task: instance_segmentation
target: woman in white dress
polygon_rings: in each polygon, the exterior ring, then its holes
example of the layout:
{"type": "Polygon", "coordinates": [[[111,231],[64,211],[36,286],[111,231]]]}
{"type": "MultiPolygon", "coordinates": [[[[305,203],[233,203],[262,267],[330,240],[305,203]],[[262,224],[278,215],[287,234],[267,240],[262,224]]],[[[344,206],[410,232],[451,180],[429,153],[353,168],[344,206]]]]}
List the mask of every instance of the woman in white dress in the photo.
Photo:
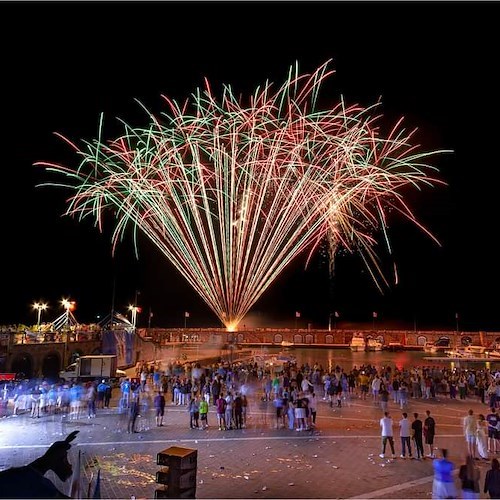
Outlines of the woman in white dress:
{"type": "Polygon", "coordinates": [[[488,424],[483,414],[479,414],[477,422],[477,448],[479,456],[483,459],[487,460],[489,459],[488,454],[487,440],[488,432],[488,424]]]}

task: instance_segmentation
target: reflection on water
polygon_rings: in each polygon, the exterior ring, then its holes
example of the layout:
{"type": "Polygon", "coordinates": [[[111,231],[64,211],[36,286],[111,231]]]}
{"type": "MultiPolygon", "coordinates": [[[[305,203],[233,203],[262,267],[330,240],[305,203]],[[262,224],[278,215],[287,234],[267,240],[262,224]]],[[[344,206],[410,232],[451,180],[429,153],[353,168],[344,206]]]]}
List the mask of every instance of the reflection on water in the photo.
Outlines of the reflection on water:
{"type": "MultiPolygon", "coordinates": [[[[500,360],[493,360],[481,362],[459,361],[461,362],[430,360],[422,358],[432,356],[422,351],[403,351],[395,352],[387,351],[353,352],[349,349],[307,348],[291,348],[286,352],[296,358],[299,365],[307,363],[311,366],[317,363],[330,370],[338,365],[347,370],[364,365],[370,364],[379,369],[386,366],[396,367],[400,370],[404,368],[410,368],[414,366],[431,366],[484,369],[500,368],[500,360]]],[[[283,348],[255,348],[255,354],[275,354],[283,352],[283,348]]]]}

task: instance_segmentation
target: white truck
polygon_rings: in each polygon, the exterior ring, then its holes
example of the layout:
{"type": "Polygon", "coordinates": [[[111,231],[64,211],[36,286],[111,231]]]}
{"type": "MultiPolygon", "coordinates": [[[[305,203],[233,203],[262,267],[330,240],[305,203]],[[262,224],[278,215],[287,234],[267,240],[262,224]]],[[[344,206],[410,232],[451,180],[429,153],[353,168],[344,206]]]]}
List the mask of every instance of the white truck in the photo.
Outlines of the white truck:
{"type": "Polygon", "coordinates": [[[86,355],[75,359],[77,360],[59,373],[60,378],[67,380],[80,379],[84,380],[103,379],[113,379],[118,377],[125,376],[125,372],[117,369],[117,355],[86,355]]]}

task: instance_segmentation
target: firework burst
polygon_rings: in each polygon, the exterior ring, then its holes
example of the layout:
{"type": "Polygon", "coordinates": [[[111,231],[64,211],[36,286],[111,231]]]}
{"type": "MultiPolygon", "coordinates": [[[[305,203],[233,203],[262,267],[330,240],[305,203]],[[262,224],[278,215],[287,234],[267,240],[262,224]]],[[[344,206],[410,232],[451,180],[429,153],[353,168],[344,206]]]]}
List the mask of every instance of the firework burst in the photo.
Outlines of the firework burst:
{"type": "Polygon", "coordinates": [[[399,122],[387,137],[382,137],[377,124],[380,117],[372,116],[374,107],[346,106],[342,101],[332,109],[317,110],[317,97],[323,80],[331,74],[326,63],[310,75],[300,75],[297,66],[291,68],[285,83],[275,91],[269,82],[256,90],[245,106],[236,98],[230,87],[224,87],[220,101],[215,97],[208,83],[182,106],[167,97],[168,111],[158,117],[148,112],[151,120],[147,127],[137,128],[124,124],[123,134],[114,140],[85,142],[82,148],[70,142],[82,159],[77,168],[70,168],[45,162],[37,163],[68,178],[68,182],[49,183],[74,189],[65,214],[80,218],[92,216],[101,228],[103,213],[112,209],[115,213],[114,248],[129,225],[147,236],[178,270],[230,330],[234,328],[273,281],[293,259],[306,250],[311,256],[325,238],[329,243],[332,264],[338,247],[361,252],[371,270],[377,272],[374,229],[385,231],[387,211],[395,209],[418,225],[416,218],[404,201],[402,191],[407,186],[419,187],[440,182],[432,176],[436,169],[426,163],[427,157],[439,152],[421,153],[411,142],[413,132],[406,133],[399,122]]]}

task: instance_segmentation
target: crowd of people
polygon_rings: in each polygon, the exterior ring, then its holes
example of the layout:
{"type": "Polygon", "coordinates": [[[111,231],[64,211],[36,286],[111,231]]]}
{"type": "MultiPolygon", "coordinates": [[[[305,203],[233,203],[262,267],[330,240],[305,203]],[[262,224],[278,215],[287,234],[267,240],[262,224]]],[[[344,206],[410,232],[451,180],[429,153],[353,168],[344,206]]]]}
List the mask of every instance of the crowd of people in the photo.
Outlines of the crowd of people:
{"type": "MultiPolygon", "coordinates": [[[[484,488],[491,496],[500,492],[500,471],[494,454],[500,452],[500,374],[486,370],[464,370],[435,366],[418,366],[399,369],[393,366],[379,367],[363,365],[346,369],[337,365],[326,369],[318,363],[300,365],[293,361],[285,362],[278,367],[250,361],[231,364],[223,361],[202,367],[199,363],[138,363],[134,377],[126,377],[116,389],[105,380],[50,384],[43,381],[35,383],[24,382],[9,390],[13,415],[27,413],[34,419],[58,413],[69,419],[95,418],[100,410],[115,412],[121,417],[123,431],[131,433],[141,432],[154,425],[165,427],[165,407],[170,406],[186,410],[186,428],[204,430],[213,427],[221,431],[237,431],[257,422],[249,419],[250,403],[264,416],[271,407],[273,419],[269,424],[277,429],[314,432],[317,425],[317,410],[320,402],[334,410],[351,405],[354,400],[371,402],[380,412],[381,446],[380,457],[384,459],[389,450],[392,458],[432,459],[438,484],[435,489],[435,498],[444,498],[450,473],[446,451],[436,457],[434,453],[436,422],[429,409],[424,415],[410,410],[413,401],[443,398],[458,398],[483,403],[487,411],[476,416],[471,409],[463,419],[463,430],[467,447],[467,459],[459,473],[465,490],[477,495],[474,459],[492,460],[484,488]],[[110,406],[114,390],[117,404],[110,406]],[[399,445],[393,440],[396,432],[399,436],[399,445]],[[391,412],[400,415],[393,420],[391,412]]],[[[2,391],[2,398],[10,397],[2,391]]]]}

